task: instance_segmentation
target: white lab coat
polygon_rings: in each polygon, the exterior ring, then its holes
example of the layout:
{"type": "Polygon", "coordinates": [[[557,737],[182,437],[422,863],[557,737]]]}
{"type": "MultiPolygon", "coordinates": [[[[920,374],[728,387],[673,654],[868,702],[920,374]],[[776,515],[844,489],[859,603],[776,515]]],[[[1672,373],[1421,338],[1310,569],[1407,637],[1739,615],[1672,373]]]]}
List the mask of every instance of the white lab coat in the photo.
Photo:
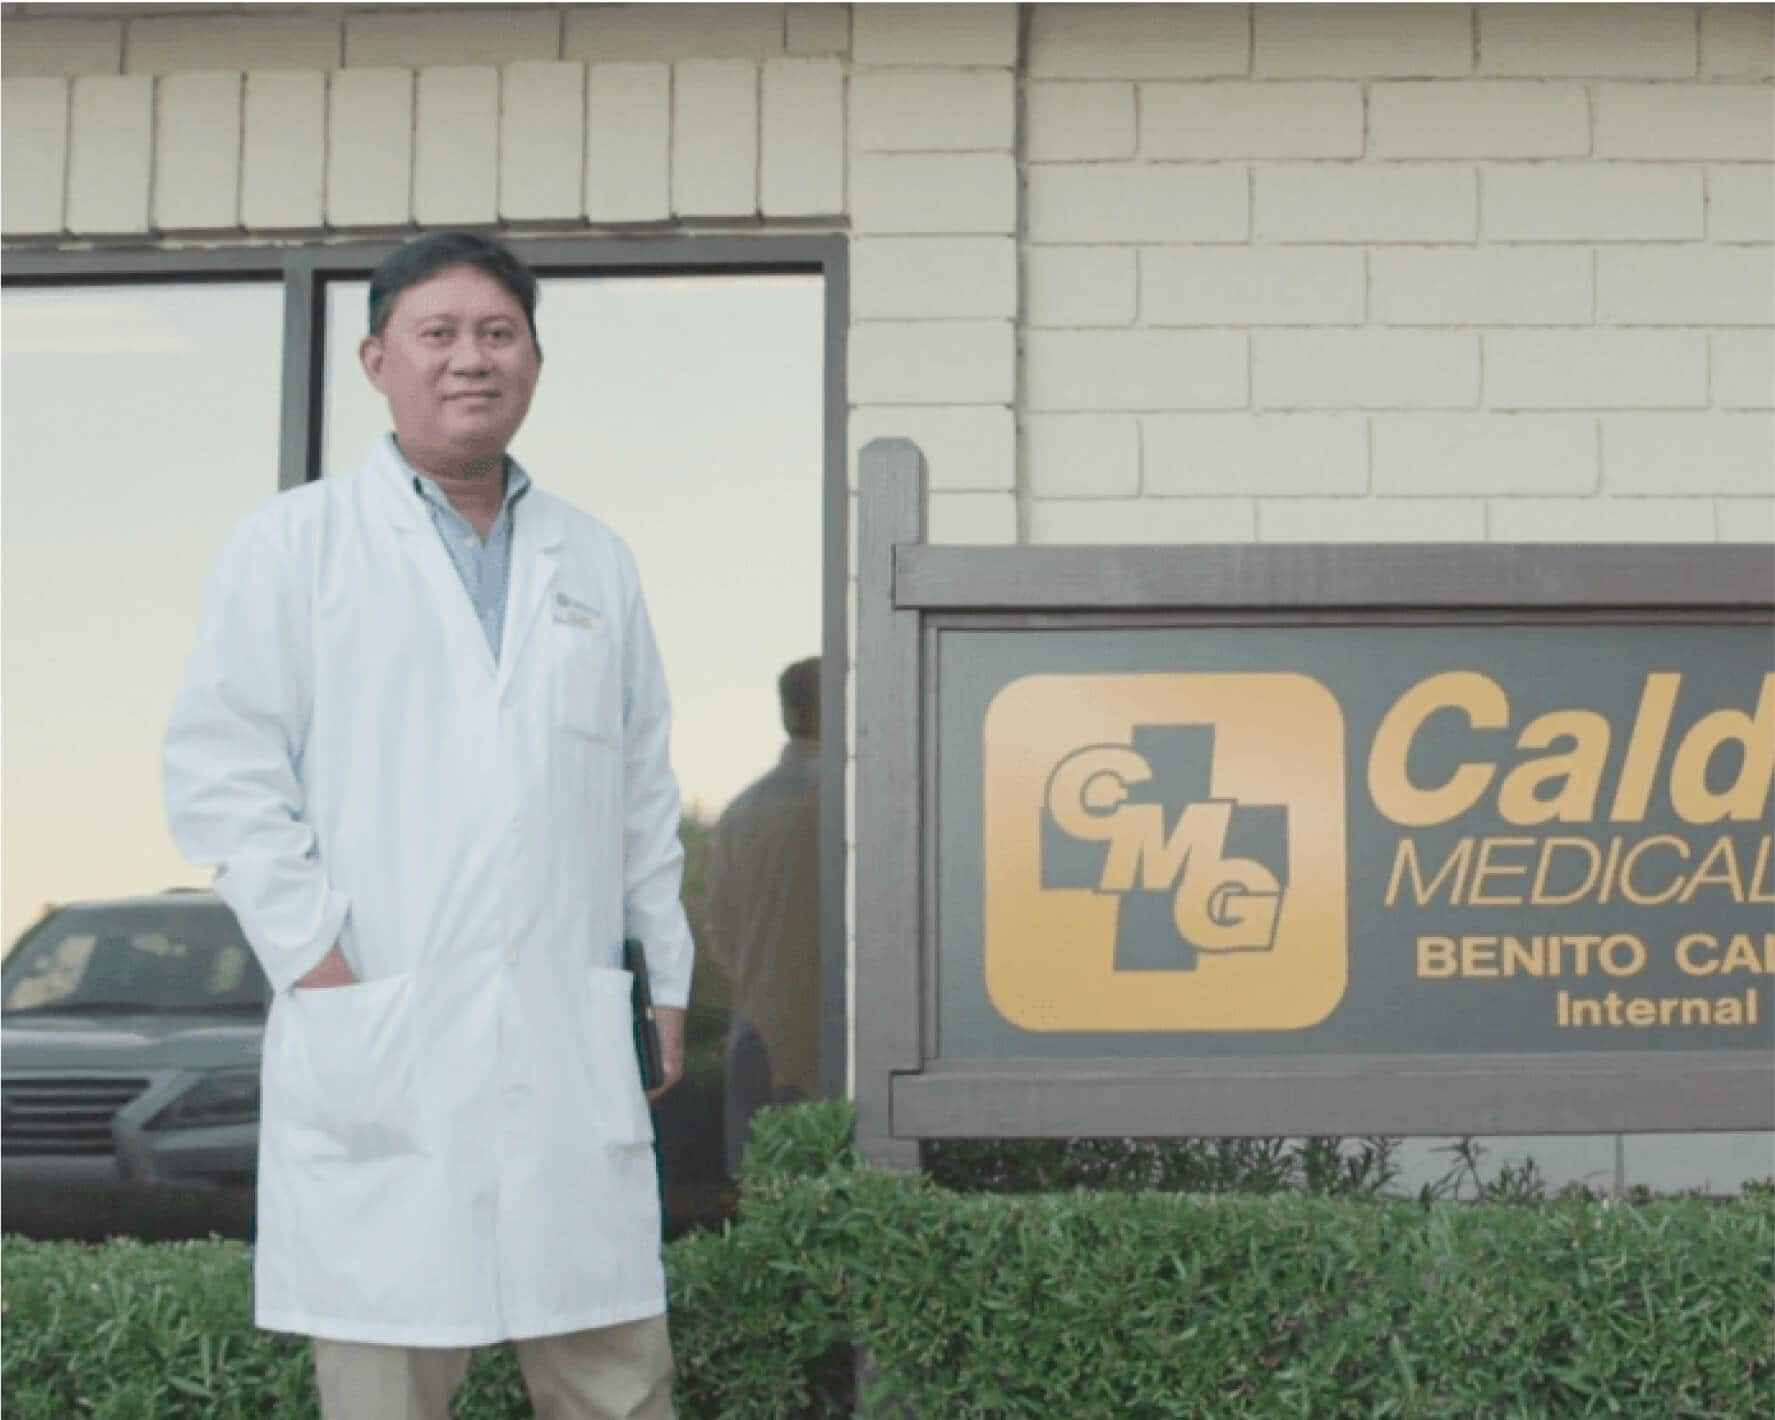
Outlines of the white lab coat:
{"type": "Polygon", "coordinates": [[[496,665],[455,570],[391,440],[381,441],[362,470],[279,495],[232,534],[209,581],[201,638],[175,705],[164,749],[166,803],[175,839],[192,861],[217,865],[216,890],[236,912],[274,987],[263,1061],[255,1320],[266,1329],[361,1342],[452,1347],[579,1330],[660,1314],[665,1305],[652,1125],[639,1081],[620,949],[625,932],[647,943],[658,1003],[682,1006],[689,994],[692,946],[680,899],[679,793],[668,763],[668,695],[630,552],[598,521],[534,487],[517,506],[502,656],[496,665]],[[293,986],[338,940],[361,984],[308,991],[293,986]]]}

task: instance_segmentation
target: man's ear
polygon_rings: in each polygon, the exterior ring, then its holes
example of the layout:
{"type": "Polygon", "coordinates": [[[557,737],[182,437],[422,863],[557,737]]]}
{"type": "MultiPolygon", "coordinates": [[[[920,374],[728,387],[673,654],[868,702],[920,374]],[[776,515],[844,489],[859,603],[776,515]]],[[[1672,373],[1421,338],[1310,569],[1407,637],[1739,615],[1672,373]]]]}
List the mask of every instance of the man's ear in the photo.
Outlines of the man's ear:
{"type": "Polygon", "coordinates": [[[379,336],[372,334],[364,338],[359,347],[360,362],[370,382],[379,391],[383,391],[381,376],[385,352],[383,344],[379,336]]]}

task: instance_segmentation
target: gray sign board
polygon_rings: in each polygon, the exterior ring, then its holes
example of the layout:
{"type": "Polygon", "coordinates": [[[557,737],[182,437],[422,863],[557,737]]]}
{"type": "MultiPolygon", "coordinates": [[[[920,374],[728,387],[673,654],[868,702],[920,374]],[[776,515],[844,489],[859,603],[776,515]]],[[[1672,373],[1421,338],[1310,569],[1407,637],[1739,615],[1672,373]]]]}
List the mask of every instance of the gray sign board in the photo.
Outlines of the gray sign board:
{"type": "Polygon", "coordinates": [[[859,559],[855,1075],[861,1144],[875,1158],[908,1162],[921,1138],[1046,1135],[1520,1132],[1768,1128],[1775,1113],[1775,868],[1769,806],[1775,763],[1775,551],[1765,547],[948,548],[923,543],[923,459],[906,441],[881,441],[864,451],[859,559]]]}
{"type": "Polygon", "coordinates": [[[1770,1052],[1775,1044],[1775,874],[1767,809],[1775,733],[1775,654],[1762,627],[1574,624],[1550,623],[938,630],[936,742],[937,1059],[1053,1059],[1712,1050],[1770,1052]]]}

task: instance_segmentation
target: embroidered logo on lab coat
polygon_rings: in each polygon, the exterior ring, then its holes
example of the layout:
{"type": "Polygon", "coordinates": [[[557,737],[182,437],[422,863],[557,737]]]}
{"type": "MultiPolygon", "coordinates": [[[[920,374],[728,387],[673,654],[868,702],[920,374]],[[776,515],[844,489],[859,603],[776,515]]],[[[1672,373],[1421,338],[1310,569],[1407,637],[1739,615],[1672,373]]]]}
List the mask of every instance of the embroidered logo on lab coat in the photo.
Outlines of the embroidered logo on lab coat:
{"type": "Polygon", "coordinates": [[[553,620],[566,625],[593,631],[601,629],[603,624],[602,614],[597,610],[563,593],[555,592],[553,607],[553,620]]]}

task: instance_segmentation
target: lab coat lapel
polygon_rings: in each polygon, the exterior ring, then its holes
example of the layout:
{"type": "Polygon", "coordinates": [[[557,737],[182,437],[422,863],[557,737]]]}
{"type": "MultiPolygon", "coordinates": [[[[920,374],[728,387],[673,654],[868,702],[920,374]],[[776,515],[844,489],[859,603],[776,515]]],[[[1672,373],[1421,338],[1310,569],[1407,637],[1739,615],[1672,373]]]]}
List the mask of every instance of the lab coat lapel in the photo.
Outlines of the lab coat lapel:
{"type": "Polygon", "coordinates": [[[475,618],[467,595],[419,495],[412,488],[412,476],[387,437],[378,442],[370,464],[377,497],[395,532],[401,554],[427,584],[427,598],[441,619],[455,665],[474,665],[480,675],[492,680],[496,673],[491,650],[475,618]]]}
{"type": "Polygon", "coordinates": [[[565,534],[557,511],[533,491],[514,504],[512,554],[503,640],[497,679],[499,697],[505,697],[535,625],[549,599],[557,572],[557,558],[565,534]]]}

